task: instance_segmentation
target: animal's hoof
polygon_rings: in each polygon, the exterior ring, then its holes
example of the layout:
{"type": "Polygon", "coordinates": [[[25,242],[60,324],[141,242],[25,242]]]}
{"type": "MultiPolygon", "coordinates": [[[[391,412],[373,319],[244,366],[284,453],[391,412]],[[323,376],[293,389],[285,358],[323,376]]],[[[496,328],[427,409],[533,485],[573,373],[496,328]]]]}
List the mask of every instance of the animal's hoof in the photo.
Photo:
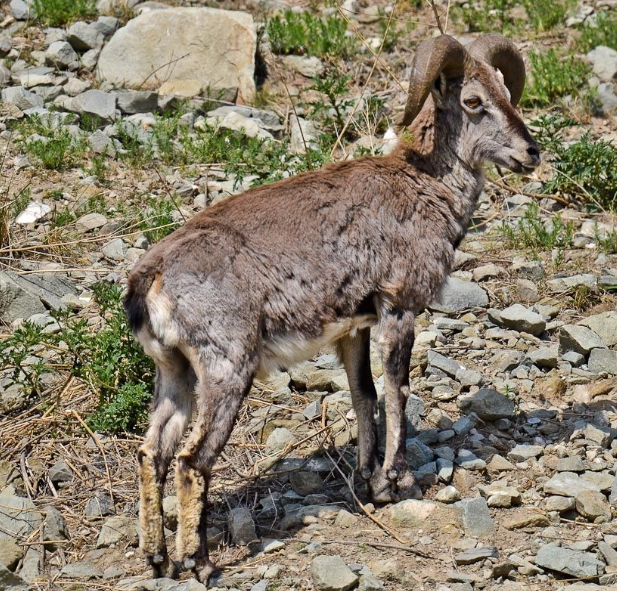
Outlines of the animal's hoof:
{"type": "Polygon", "coordinates": [[[179,575],[179,569],[177,564],[167,555],[161,555],[159,554],[149,558],[148,562],[152,565],[153,578],[165,578],[176,579],[179,575]]]}
{"type": "Polygon", "coordinates": [[[418,499],[423,499],[423,494],[411,470],[407,469],[401,474],[399,476],[396,482],[396,495],[399,500],[418,499]]]}
{"type": "Polygon", "coordinates": [[[195,574],[198,580],[206,586],[211,576],[217,572],[217,568],[211,561],[206,559],[197,563],[194,569],[195,574]]]}
{"type": "Polygon", "coordinates": [[[375,503],[392,503],[395,499],[393,493],[393,484],[380,468],[373,471],[368,483],[370,491],[371,497],[375,503]]]}

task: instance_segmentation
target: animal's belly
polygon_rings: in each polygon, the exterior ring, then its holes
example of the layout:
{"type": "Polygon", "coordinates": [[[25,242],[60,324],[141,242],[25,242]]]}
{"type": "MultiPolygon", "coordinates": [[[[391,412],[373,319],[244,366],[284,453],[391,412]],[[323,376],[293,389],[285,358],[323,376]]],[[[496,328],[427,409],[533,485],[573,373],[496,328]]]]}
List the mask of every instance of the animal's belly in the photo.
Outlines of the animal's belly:
{"type": "Polygon", "coordinates": [[[322,349],[349,334],[353,336],[357,330],[367,328],[376,324],[377,316],[367,314],[343,320],[325,325],[323,332],[318,338],[308,339],[299,333],[292,332],[276,336],[263,342],[258,375],[258,379],[264,379],[269,373],[283,368],[287,368],[313,357],[322,349]]]}

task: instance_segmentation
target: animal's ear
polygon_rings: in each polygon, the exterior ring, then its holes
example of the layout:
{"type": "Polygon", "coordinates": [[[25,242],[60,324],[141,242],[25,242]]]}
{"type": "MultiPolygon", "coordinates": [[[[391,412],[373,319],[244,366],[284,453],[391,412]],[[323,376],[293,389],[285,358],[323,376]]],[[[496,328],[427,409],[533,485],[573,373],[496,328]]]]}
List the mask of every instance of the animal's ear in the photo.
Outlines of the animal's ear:
{"type": "Polygon", "coordinates": [[[449,86],[449,82],[444,73],[442,71],[436,79],[431,90],[432,97],[436,106],[441,106],[445,100],[449,86]]]}

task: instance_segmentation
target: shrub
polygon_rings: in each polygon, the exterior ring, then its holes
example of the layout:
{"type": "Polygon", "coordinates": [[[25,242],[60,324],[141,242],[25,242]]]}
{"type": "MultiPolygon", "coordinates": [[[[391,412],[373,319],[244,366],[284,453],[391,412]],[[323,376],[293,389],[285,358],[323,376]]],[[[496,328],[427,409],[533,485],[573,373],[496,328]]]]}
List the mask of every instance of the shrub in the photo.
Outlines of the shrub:
{"type": "Polygon", "coordinates": [[[55,27],[67,24],[69,22],[94,16],[97,14],[96,4],[96,0],[33,0],[32,5],[35,17],[47,25],[55,27]]]}
{"type": "Polygon", "coordinates": [[[572,55],[563,56],[552,48],[543,53],[529,52],[529,58],[531,65],[532,79],[526,88],[522,100],[522,105],[539,107],[548,106],[554,104],[555,100],[569,94],[577,95],[586,83],[589,67],[583,62],[572,55]]]}
{"type": "Polygon", "coordinates": [[[345,20],[337,16],[322,18],[315,16],[308,12],[297,13],[292,11],[287,11],[281,16],[276,16],[268,22],[267,30],[272,50],[279,54],[294,54],[321,57],[348,57],[353,54],[355,47],[355,38],[347,35],[347,24],[345,20]]]}
{"type": "Polygon", "coordinates": [[[587,52],[597,46],[602,45],[610,47],[617,50],[617,12],[608,13],[604,12],[598,14],[594,28],[593,26],[584,26],[578,45],[581,52],[587,52]]]}
{"type": "Polygon", "coordinates": [[[141,429],[146,421],[154,371],[153,365],[133,337],[127,324],[122,305],[122,290],[116,285],[101,283],[93,288],[95,302],[100,306],[103,325],[94,331],[85,321],[65,313],[55,313],[61,328],[59,332],[51,334],[44,332],[42,327],[26,322],[4,341],[0,354],[0,366],[13,370],[13,382],[22,384],[33,394],[41,394],[41,377],[46,373],[53,373],[57,362],[70,368],[71,374],[87,383],[98,396],[98,404],[88,419],[89,426],[96,430],[113,432],[141,429]],[[50,354],[56,355],[53,364],[46,362],[50,354]]]}

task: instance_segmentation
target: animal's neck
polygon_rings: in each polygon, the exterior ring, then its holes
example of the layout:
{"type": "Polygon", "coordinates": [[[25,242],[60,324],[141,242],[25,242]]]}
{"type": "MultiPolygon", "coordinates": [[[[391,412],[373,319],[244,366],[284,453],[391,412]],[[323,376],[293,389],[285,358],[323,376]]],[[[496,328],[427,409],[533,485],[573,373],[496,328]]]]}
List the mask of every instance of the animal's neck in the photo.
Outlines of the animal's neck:
{"type": "Polygon", "coordinates": [[[453,129],[451,122],[445,120],[432,105],[428,105],[415,120],[409,131],[410,137],[404,137],[400,145],[404,158],[423,171],[441,180],[444,186],[449,188],[453,197],[451,206],[458,219],[465,224],[469,222],[484,184],[483,168],[471,166],[461,159],[460,133],[458,129],[453,129]]]}

